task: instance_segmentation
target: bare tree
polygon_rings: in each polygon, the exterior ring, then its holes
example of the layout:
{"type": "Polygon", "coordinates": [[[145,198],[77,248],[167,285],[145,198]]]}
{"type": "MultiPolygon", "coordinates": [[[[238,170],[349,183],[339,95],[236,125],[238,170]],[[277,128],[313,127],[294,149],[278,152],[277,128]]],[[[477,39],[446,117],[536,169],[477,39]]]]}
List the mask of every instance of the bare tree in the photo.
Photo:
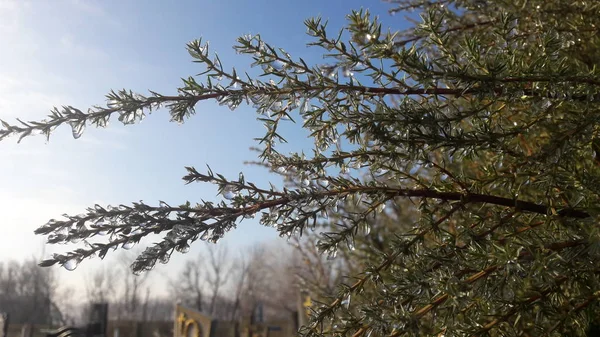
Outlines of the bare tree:
{"type": "Polygon", "coordinates": [[[339,259],[326,259],[318,250],[315,242],[314,235],[306,239],[294,238],[294,245],[295,248],[293,260],[293,272],[296,276],[299,288],[313,292],[326,295],[334,295],[336,286],[341,280],[340,278],[348,268],[348,264],[342,255],[339,259]]]}
{"type": "Polygon", "coordinates": [[[210,314],[215,317],[216,311],[217,301],[219,298],[219,291],[221,288],[226,286],[230,278],[231,264],[228,260],[228,251],[226,246],[222,245],[218,246],[210,245],[208,249],[210,271],[207,278],[207,282],[211,289],[210,314]]]}
{"type": "Polygon", "coordinates": [[[177,279],[169,281],[172,293],[179,302],[200,312],[204,309],[203,305],[204,283],[205,280],[202,274],[202,265],[203,259],[201,254],[194,260],[187,260],[182,271],[179,275],[177,279]]]}
{"type": "Polygon", "coordinates": [[[242,302],[242,298],[246,282],[247,275],[250,267],[244,255],[241,255],[238,260],[233,263],[233,269],[238,272],[234,274],[234,280],[235,284],[234,289],[234,296],[233,303],[232,307],[230,311],[230,320],[238,320],[240,314],[242,302]]]}
{"type": "Polygon", "coordinates": [[[88,303],[98,303],[109,302],[114,299],[115,291],[115,281],[118,277],[118,271],[113,269],[106,268],[102,268],[94,271],[85,277],[86,284],[85,285],[87,300],[88,303]]]}
{"type": "Polygon", "coordinates": [[[142,319],[142,315],[143,305],[141,292],[142,292],[150,274],[149,271],[140,275],[136,275],[130,272],[130,267],[134,259],[131,255],[122,255],[120,259],[120,264],[122,271],[120,282],[122,285],[121,293],[117,296],[120,300],[116,301],[115,305],[117,308],[117,319],[123,319],[138,320],[142,319]]]}
{"type": "Polygon", "coordinates": [[[226,246],[219,246],[209,245],[206,253],[200,253],[195,259],[186,261],[182,271],[176,279],[169,281],[172,294],[183,304],[196,310],[210,315],[215,318],[220,317],[227,317],[231,309],[231,299],[222,295],[223,290],[227,287],[231,278],[232,262],[228,259],[229,255],[226,246]]]}
{"type": "Polygon", "coordinates": [[[0,263],[0,307],[11,314],[11,321],[15,323],[40,324],[65,324],[68,318],[63,314],[61,297],[57,296],[59,289],[56,276],[52,270],[41,268],[38,266],[35,258],[21,262],[11,261],[0,263]]]}
{"type": "Polygon", "coordinates": [[[145,321],[169,321],[173,320],[174,312],[174,308],[173,301],[170,297],[164,298],[148,297],[146,302],[143,304],[146,308],[145,317],[145,321]]]}

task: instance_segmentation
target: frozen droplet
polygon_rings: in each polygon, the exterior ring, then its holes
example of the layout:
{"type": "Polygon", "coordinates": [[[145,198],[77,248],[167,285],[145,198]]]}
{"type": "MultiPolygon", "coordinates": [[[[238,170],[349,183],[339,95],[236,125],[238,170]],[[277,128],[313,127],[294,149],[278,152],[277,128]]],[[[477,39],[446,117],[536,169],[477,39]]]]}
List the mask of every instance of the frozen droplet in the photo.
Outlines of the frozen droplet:
{"type": "Polygon", "coordinates": [[[188,253],[190,249],[190,247],[187,243],[182,245],[177,246],[176,250],[181,253],[188,253]]]}
{"type": "Polygon", "coordinates": [[[132,240],[130,240],[122,244],[122,248],[126,250],[132,249],[135,244],[136,243],[132,240]]]}
{"type": "Polygon", "coordinates": [[[309,179],[307,178],[306,178],[302,180],[302,185],[303,187],[307,187],[310,186],[310,182],[311,183],[309,179]]]}
{"type": "Polygon", "coordinates": [[[343,70],[343,75],[346,77],[350,77],[354,76],[354,74],[349,67],[345,67],[343,70]]]}
{"type": "Polygon", "coordinates": [[[63,264],[63,266],[64,268],[69,271],[72,271],[76,269],[79,263],[79,260],[76,258],[72,258],[68,260],[63,264]]]}
{"type": "Polygon", "coordinates": [[[74,139],[76,139],[80,138],[85,129],[85,121],[74,121],[70,123],[70,125],[72,129],[72,135],[74,139]]]}
{"type": "Polygon", "coordinates": [[[281,112],[283,110],[283,106],[281,102],[277,101],[272,104],[270,108],[271,111],[277,113],[281,112]]]}
{"type": "Polygon", "coordinates": [[[169,262],[170,258],[171,257],[167,254],[164,255],[159,258],[159,262],[163,264],[167,264],[169,262]]]}
{"type": "Polygon", "coordinates": [[[371,232],[371,226],[367,223],[363,223],[362,226],[362,231],[364,234],[365,235],[369,235],[371,232]]]}
{"type": "Polygon", "coordinates": [[[237,193],[234,186],[228,185],[223,189],[223,190],[222,194],[224,198],[230,200],[234,199],[237,193]]]}
{"type": "Polygon", "coordinates": [[[384,211],[386,205],[384,204],[386,203],[382,203],[378,205],[377,204],[376,211],[379,213],[383,212],[383,209],[384,211]]]}
{"type": "Polygon", "coordinates": [[[325,179],[321,179],[319,182],[319,185],[323,187],[328,187],[329,185],[329,181],[325,179]]]}
{"type": "Polygon", "coordinates": [[[310,100],[307,98],[305,98],[301,104],[300,107],[300,111],[301,113],[305,113],[309,111],[310,111],[310,100]]]}
{"type": "Polygon", "coordinates": [[[545,109],[549,108],[552,105],[550,100],[548,98],[544,98],[542,101],[542,105],[540,106],[544,109],[545,109]]]}
{"type": "Polygon", "coordinates": [[[351,296],[352,295],[348,294],[341,303],[346,309],[348,309],[350,305],[351,300],[351,296]]]}

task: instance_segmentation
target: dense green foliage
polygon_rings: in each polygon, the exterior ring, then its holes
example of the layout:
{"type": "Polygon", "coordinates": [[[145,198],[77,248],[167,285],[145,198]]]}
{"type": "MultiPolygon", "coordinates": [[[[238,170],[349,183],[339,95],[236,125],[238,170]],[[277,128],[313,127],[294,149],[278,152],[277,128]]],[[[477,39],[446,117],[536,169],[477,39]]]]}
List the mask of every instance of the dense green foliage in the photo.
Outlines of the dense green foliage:
{"type": "Polygon", "coordinates": [[[46,266],[58,263],[69,268],[88,256],[103,256],[112,248],[131,245],[150,233],[166,232],[164,240],[146,250],[133,265],[135,272],[151,268],[157,261],[166,262],[173,250],[185,251],[197,239],[216,241],[245,217],[259,216],[262,224],[275,227],[284,235],[297,236],[310,227],[333,224],[317,246],[326,255],[345,250],[359,268],[330,301],[317,306],[311,322],[303,331],[308,335],[424,335],[451,336],[480,335],[504,336],[583,335],[598,311],[600,238],[598,226],[600,187],[600,76],[597,68],[600,58],[600,3],[593,1],[481,0],[398,0],[393,11],[418,10],[423,20],[407,31],[388,30],[366,11],[351,12],[343,34],[329,31],[319,18],[305,21],[309,34],[328,57],[328,65],[310,65],[268,44],[258,36],[241,36],[235,48],[263,69],[264,81],[227,70],[200,40],[189,43],[188,50],[194,61],[206,66],[205,74],[187,79],[174,97],[153,93],[146,97],[126,90],[109,93],[107,107],[93,107],[86,113],[70,106],[54,110],[47,120],[13,125],[3,122],[0,139],[12,135],[23,137],[40,132],[48,135],[61,124],[70,124],[77,139],[86,125],[104,126],[114,114],[125,124],[137,122],[147,112],[164,106],[177,123],[192,117],[197,102],[213,99],[233,109],[244,103],[252,104],[268,131],[260,141],[262,165],[290,179],[287,188],[259,187],[241,177],[233,181],[216,173],[189,168],[184,181],[214,183],[225,200],[219,203],[203,202],[177,206],[136,203],[114,207],[92,206],[85,214],[52,221],[36,230],[52,243],[71,242],[107,234],[103,239],[41,263],[46,266]],[[315,141],[312,154],[279,153],[274,145],[285,140],[277,127],[291,118],[301,120],[315,141]],[[371,226],[386,222],[383,246],[377,247],[371,226]],[[413,209],[396,218],[399,204],[413,209]]]}

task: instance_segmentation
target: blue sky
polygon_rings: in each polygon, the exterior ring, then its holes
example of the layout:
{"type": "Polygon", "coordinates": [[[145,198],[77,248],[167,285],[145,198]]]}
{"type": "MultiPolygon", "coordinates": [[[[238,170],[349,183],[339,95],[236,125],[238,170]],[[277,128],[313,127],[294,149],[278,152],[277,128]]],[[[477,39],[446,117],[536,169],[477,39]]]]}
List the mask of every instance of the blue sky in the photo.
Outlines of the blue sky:
{"type": "MultiPolygon", "coordinates": [[[[351,9],[368,8],[383,19],[384,27],[403,27],[402,16],[388,16],[389,4],[378,1],[334,0],[312,1],[106,1],[62,0],[50,1],[0,0],[0,118],[12,122],[17,117],[30,120],[41,120],[53,106],[72,105],[83,110],[92,105],[104,103],[104,95],[111,89],[125,88],[144,93],[149,89],[166,94],[174,94],[181,78],[200,73],[204,68],[192,62],[185,49],[185,43],[200,37],[209,42],[212,50],[218,52],[224,66],[234,66],[241,71],[249,69],[250,59],[235,53],[232,47],[238,35],[258,33],[273,46],[284,48],[293,56],[319,62],[322,50],[305,45],[312,40],[305,34],[304,19],[319,15],[328,20],[332,34],[343,26],[351,9]]],[[[214,199],[216,191],[212,186],[183,185],[184,166],[195,166],[202,170],[208,163],[214,171],[235,178],[243,170],[247,180],[262,183],[279,180],[262,169],[243,165],[243,161],[255,159],[255,154],[247,150],[264,131],[251,107],[244,106],[233,112],[212,102],[202,102],[197,108],[197,115],[183,125],[169,123],[166,111],[157,111],[139,124],[123,127],[115,118],[107,129],[88,129],[80,139],[74,141],[67,127],[60,128],[48,143],[41,137],[28,138],[18,145],[13,138],[0,143],[0,259],[32,257],[55,251],[54,247],[44,247],[44,239],[33,234],[33,230],[47,221],[64,213],[77,214],[95,203],[112,205],[140,200],[155,205],[160,199],[174,205],[187,200],[214,199]]],[[[253,244],[278,238],[275,230],[262,227],[251,221],[245,221],[224,240],[234,254],[253,244]]],[[[59,273],[75,283],[103,262],[86,260],[76,271],[59,273]]],[[[158,268],[160,274],[173,274],[187,257],[174,256],[169,265],[158,268]]],[[[311,146],[301,131],[293,131],[290,141],[295,148],[311,146]]],[[[190,258],[202,249],[203,244],[192,245],[190,258]]]]}

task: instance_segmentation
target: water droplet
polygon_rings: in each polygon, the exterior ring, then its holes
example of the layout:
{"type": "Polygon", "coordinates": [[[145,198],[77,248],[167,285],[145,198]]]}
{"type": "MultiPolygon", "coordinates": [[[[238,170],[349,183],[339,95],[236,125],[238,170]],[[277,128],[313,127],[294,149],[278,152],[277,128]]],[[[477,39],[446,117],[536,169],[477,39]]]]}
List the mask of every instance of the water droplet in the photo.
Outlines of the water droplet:
{"type": "Polygon", "coordinates": [[[64,268],[69,271],[72,271],[76,269],[79,263],[79,260],[76,258],[72,258],[68,260],[63,264],[63,266],[64,268]]]}
{"type": "Polygon", "coordinates": [[[341,303],[346,309],[348,309],[350,305],[351,300],[351,296],[352,295],[348,294],[341,303]]]}
{"type": "Polygon", "coordinates": [[[228,185],[223,189],[223,190],[222,194],[225,199],[231,200],[235,198],[237,194],[237,191],[236,191],[234,186],[228,185]]]}
{"type": "Polygon", "coordinates": [[[362,226],[362,230],[364,234],[365,235],[369,235],[371,232],[371,226],[367,223],[363,223],[362,226]]]}
{"type": "Polygon", "coordinates": [[[277,101],[272,104],[270,108],[271,111],[277,113],[281,112],[283,110],[283,106],[281,102],[277,101]]]}
{"type": "Polygon", "coordinates": [[[181,253],[188,253],[190,251],[190,247],[188,243],[181,245],[177,246],[176,250],[181,253]]]}
{"type": "Polygon", "coordinates": [[[343,75],[346,77],[353,77],[354,75],[354,74],[351,70],[350,68],[346,67],[343,70],[343,75]]]}
{"type": "Polygon", "coordinates": [[[169,262],[170,258],[171,257],[167,254],[165,255],[164,255],[159,258],[159,262],[163,264],[167,264],[169,262]]]}
{"type": "Polygon", "coordinates": [[[550,107],[551,106],[551,102],[548,98],[544,98],[542,101],[542,106],[541,104],[542,109],[546,109],[550,107]]]}
{"type": "Polygon", "coordinates": [[[231,200],[235,197],[235,193],[233,191],[227,190],[229,191],[225,191],[224,190],[223,195],[226,199],[231,200]]]}
{"type": "Polygon", "coordinates": [[[85,129],[85,121],[72,121],[74,122],[70,122],[70,123],[72,130],[72,135],[74,139],[76,139],[80,138],[85,129]]]}
{"type": "Polygon", "coordinates": [[[306,178],[302,180],[302,185],[303,187],[307,187],[310,186],[310,182],[311,183],[309,179],[307,178],[306,178]]]}
{"type": "Polygon", "coordinates": [[[337,249],[335,248],[333,248],[328,250],[327,257],[328,260],[332,260],[336,258],[337,254],[337,249]]]}
{"type": "Polygon", "coordinates": [[[380,204],[376,207],[376,211],[379,213],[383,212],[383,209],[384,211],[386,205],[384,204],[386,203],[382,203],[380,204]]]}
{"type": "MultiPolygon", "coordinates": [[[[309,111],[310,111],[310,100],[307,98],[305,98],[301,104],[300,107],[300,112],[304,114],[305,113],[309,111]]],[[[305,117],[306,119],[306,116],[305,117]]]]}

